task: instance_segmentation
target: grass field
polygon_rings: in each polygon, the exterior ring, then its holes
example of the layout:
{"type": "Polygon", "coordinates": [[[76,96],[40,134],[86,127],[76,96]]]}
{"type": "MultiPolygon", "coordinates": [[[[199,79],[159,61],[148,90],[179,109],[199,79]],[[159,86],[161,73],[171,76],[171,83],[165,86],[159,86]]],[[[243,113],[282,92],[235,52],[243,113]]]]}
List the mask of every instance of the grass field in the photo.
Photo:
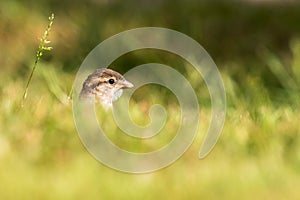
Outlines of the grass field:
{"type": "MultiPolygon", "coordinates": [[[[224,54],[220,55],[222,51],[208,33],[213,32],[218,39],[218,33],[225,30],[224,26],[218,26],[223,15],[226,23],[239,22],[230,17],[235,8],[223,6],[207,9],[211,21],[206,21],[199,15],[199,21],[195,20],[196,14],[192,15],[191,21],[185,26],[179,21],[188,19],[175,14],[180,8],[178,1],[172,8],[165,5],[159,8],[170,8],[170,17],[164,15],[162,10],[157,11],[164,17],[163,23],[159,21],[159,17],[146,17],[140,16],[124,25],[124,20],[130,13],[130,8],[124,6],[124,13],[118,1],[111,5],[97,5],[104,13],[89,14],[89,8],[95,13],[97,9],[88,4],[81,7],[67,4],[67,11],[46,1],[39,3],[30,0],[27,6],[20,1],[2,1],[0,5],[0,67],[0,199],[279,199],[299,199],[300,167],[300,38],[296,20],[300,15],[296,12],[299,6],[286,7],[277,16],[276,7],[270,15],[262,15],[259,7],[256,11],[256,15],[249,11],[239,15],[241,21],[248,24],[254,35],[248,35],[250,42],[243,43],[242,33],[232,31],[237,35],[229,37],[230,33],[226,33],[220,43],[228,48],[223,47],[224,54]],[[219,68],[223,79],[227,97],[227,110],[226,119],[222,134],[215,148],[205,159],[199,160],[198,153],[210,121],[210,100],[204,83],[197,85],[198,77],[183,70],[197,92],[201,109],[198,133],[192,145],[180,159],[170,166],[153,173],[143,174],[129,174],[116,171],[105,166],[92,157],[81,143],[74,124],[72,110],[72,102],[68,98],[77,70],[87,53],[102,40],[122,30],[142,26],[163,26],[168,23],[169,27],[185,32],[204,42],[219,68]],[[50,38],[54,49],[43,56],[31,81],[24,107],[20,106],[22,95],[35,58],[35,52],[39,42],[36,38],[41,36],[46,27],[49,10],[57,12],[50,38]],[[108,17],[99,21],[103,29],[88,33],[83,32],[99,22],[91,20],[100,15],[108,17]],[[281,25],[281,29],[276,27],[272,17],[281,16],[289,8],[290,14],[281,25]],[[261,20],[271,27],[267,30],[258,28],[261,20]],[[205,29],[199,36],[195,27],[202,23],[205,29]],[[268,41],[257,45],[253,51],[251,41],[268,41]],[[234,44],[235,39],[241,46],[241,53],[234,44]],[[267,34],[272,30],[276,28],[273,36],[267,34]],[[290,37],[279,40],[281,35],[290,37]],[[119,19],[118,10],[123,18],[119,19]]],[[[165,105],[168,111],[177,113],[178,105],[170,92],[153,87],[149,87],[136,93],[132,106],[132,118],[142,125],[150,122],[146,115],[150,104],[157,101],[165,105]],[[151,94],[148,99],[144,94],[151,94]],[[144,112],[138,112],[141,107],[144,112]]],[[[149,55],[145,52],[140,55],[132,55],[121,59],[118,63],[125,65],[116,69],[123,73],[131,67],[141,62],[166,61],[180,69],[179,62],[154,54],[149,55]]],[[[134,151],[149,151],[164,144],[174,132],[147,143],[110,136],[115,143],[134,151]]],[[[167,127],[178,127],[177,122],[170,120],[167,127]]],[[[143,8],[146,14],[153,14],[151,8],[143,8]]],[[[107,126],[115,126],[109,120],[107,126]]],[[[239,29],[242,23],[235,23],[239,29]]]]}

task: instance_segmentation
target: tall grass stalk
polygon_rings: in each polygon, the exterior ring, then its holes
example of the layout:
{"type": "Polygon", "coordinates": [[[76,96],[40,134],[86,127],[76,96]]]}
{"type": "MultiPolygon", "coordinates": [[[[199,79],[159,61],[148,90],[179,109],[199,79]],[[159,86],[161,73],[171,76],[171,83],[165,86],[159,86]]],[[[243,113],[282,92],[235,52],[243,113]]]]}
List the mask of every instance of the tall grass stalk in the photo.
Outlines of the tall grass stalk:
{"type": "Polygon", "coordinates": [[[23,107],[26,99],[29,86],[30,83],[33,76],[33,74],[37,66],[38,62],[42,56],[44,51],[50,51],[52,48],[53,47],[47,46],[45,46],[51,42],[51,41],[48,40],[49,33],[51,29],[54,19],[54,15],[53,12],[49,18],[49,22],[47,27],[43,35],[40,39],[40,42],[39,47],[36,53],[36,58],[34,64],[34,65],[31,72],[26,85],[25,90],[23,94],[23,96],[21,106],[23,107]]]}

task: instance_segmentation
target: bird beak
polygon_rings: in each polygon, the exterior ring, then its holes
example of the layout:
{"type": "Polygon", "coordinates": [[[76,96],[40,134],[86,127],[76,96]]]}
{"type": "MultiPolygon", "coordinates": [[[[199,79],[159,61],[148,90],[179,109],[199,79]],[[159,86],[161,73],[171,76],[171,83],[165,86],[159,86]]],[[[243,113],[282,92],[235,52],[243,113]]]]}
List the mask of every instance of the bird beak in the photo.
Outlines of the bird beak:
{"type": "Polygon", "coordinates": [[[121,82],[120,86],[123,88],[130,88],[134,87],[134,85],[128,81],[126,80],[125,80],[121,82]]]}

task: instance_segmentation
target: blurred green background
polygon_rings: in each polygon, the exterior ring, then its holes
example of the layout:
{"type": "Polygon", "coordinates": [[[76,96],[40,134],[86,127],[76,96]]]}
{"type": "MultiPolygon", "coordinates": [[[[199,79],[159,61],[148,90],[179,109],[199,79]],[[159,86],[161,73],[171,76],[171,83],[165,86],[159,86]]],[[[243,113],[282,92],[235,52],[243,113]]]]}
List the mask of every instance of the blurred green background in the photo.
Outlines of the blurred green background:
{"type": "MultiPolygon", "coordinates": [[[[155,0],[151,1],[91,0],[40,1],[2,0],[0,6],[0,199],[299,199],[300,171],[300,94],[300,4],[295,1],[229,1],[188,1],[177,0],[169,1],[155,0]],[[198,152],[209,124],[210,116],[210,101],[205,85],[200,76],[195,75],[181,59],[165,52],[148,50],[130,53],[118,59],[113,68],[122,73],[139,64],[151,62],[157,62],[167,64],[182,72],[191,82],[196,91],[199,91],[199,103],[202,109],[199,131],[192,145],[184,155],[173,165],[153,173],[137,175],[122,173],[111,169],[97,162],[86,150],[80,141],[75,128],[72,115],[72,104],[68,99],[76,73],[84,58],[94,47],[107,38],[122,31],[134,28],[156,26],[177,30],[197,40],[208,52],[215,61],[222,75],[227,93],[227,115],[222,135],[214,149],[203,161],[197,158],[198,152]],[[20,107],[21,98],[35,59],[35,54],[41,37],[48,23],[48,17],[53,11],[55,20],[49,37],[53,50],[45,53],[40,62],[32,80],[24,107],[20,107]]],[[[168,111],[178,114],[178,104],[170,92],[154,86],[139,89],[133,98],[132,109],[133,119],[142,124],[148,123],[147,112],[152,103],[158,102],[166,105],[168,111]]],[[[116,137],[117,133],[111,133],[111,139],[133,151],[151,150],[155,147],[170,139],[172,127],[179,126],[176,120],[168,120],[166,136],[150,143],[134,141],[116,137]]],[[[108,120],[105,125],[110,127],[114,124],[108,120]]]]}

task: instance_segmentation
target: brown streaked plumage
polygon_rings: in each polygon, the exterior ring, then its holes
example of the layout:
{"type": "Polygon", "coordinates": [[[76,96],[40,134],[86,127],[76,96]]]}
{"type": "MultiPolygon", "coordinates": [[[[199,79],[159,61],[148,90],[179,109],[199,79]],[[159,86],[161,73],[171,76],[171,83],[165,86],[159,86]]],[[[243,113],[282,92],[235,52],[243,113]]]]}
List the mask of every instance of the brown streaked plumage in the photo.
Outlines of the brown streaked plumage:
{"type": "Polygon", "coordinates": [[[116,100],[121,96],[123,88],[124,89],[133,87],[133,84],[126,80],[122,75],[117,72],[110,69],[104,68],[100,69],[98,69],[88,76],[86,80],[84,81],[82,89],[80,93],[80,99],[95,99],[95,100],[100,102],[105,108],[109,108],[112,107],[112,102],[116,100]]]}

